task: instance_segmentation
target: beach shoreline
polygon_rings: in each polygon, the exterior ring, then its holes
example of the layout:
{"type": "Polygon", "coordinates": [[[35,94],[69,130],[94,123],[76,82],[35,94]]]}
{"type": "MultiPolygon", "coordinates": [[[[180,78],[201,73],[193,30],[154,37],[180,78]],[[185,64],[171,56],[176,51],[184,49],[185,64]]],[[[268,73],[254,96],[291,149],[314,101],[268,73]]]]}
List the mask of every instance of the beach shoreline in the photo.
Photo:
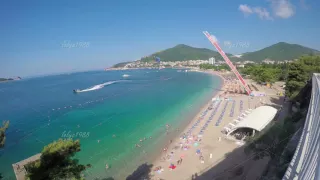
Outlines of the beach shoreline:
{"type": "MultiPolygon", "coordinates": [[[[187,131],[190,126],[198,120],[198,118],[201,114],[203,112],[212,104],[213,100],[214,99],[222,95],[225,91],[225,78],[217,72],[213,71],[199,71],[197,72],[203,73],[210,74],[210,75],[219,77],[221,79],[221,83],[219,87],[218,87],[220,90],[216,92],[212,93],[209,100],[200,108],[199,112],[197,112],[195,116],[190,119],[192,120],[188,122],[176,135],[171,138],[172,140],[171,144],[170,141],[167,146],[163,148],[170,149],[172,149],[174,145],[175,144],[180,141],[180,137],[187,131]]],[[[151,164],[154,165],[154,167],[161,162],[162,162],[162,157],[167,153],[163,151],[161,153],[157,155],[155,159],[151,164]]]]}
{"type": "MultiPolygon", "coordinates": [[[[156,180],[168,180],[207,179],[211,179],[219,174],[220,177],[228,168],[238,165],[234,162],[243,162],[247,156],[240,147],[244,144],[240,141],[227,139],[223,133],[224,129],[232,123],[250,108],[259,106],[259,98],[253,98],[246,95],[244,90],[240,86],[234,77],[230,73],[222,74],[212,71],[201,71],[220,77],[223,82],[218,93],[212,96],[210,99],[193,118],[185,128],[180,130],[180,134],[173,139],[169,145],[165,147],[156,160],[152,162],[153,167],[148,174],[147,179],[156,180]],[[234,151],[238,149],[237,153],[230,160],[227,155],[234,151]],[[227,161],[229,162],[222,165],[220,164],[227,161]]],[[[228,171],[227,176],[233,176],[234,172],[228,171]]]]}

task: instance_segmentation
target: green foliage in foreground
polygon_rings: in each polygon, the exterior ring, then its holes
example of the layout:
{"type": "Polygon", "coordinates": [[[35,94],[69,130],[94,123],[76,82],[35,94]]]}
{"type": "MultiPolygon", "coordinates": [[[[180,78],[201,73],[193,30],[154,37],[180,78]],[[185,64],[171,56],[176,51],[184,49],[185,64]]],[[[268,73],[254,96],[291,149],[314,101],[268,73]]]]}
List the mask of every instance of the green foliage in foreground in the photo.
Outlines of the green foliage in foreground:
{"type": "Polygon", "coordinates": [[[0,148],[2,148],[5,144],[6,137],[5,136],[5,132],[9,126],[9,121],[4,121],[2,127],[0,127],[0,148]]]}
{"type": "Polygon", "coordinates": [[[319,73],[320,71],[320,56],[303,56],[297,61],[289,65],[288,77],[286,83],[286,95],[291,98],[293,98],[298,95],[298,94],[303,87],[307,84],[308,80],[310,80],[313,73],[319,73]]]}
{"type": "Polygon", "coordinates": [[[85,170],[91,166],[87,164],[87,166],[79,164],[77,159],[72,158],[76,153],[80,151],[80,144],[79,139],[75,141],[71,139],[65,140],[60,139],[44,147],[40,159],[36,161],[30,163],[25,166],[27,172],[26,179],[31,180],[45,180],[68,179],[81,179],[81,173],[85,170]]]}
{"type": "MultiPolygon", "coordinates": [[[[4,121],[2,127],[0,127],[0,148],[4,147],[6,138],[5,136],[5,132],[9,126],[9,121],[4,121]]],[[[3,178],[1,172],[0,175],[0,179],[1,179],[3,178]]]]}

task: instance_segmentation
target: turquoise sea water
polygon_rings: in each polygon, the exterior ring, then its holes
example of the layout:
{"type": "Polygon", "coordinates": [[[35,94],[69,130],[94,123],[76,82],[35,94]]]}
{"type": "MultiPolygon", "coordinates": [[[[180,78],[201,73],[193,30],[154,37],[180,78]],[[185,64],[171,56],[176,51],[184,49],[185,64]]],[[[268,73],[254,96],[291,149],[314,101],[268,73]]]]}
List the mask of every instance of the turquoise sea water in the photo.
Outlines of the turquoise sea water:
{"type": "Polygon", "coordinates": [[[5,178],[10,179],[14,177],[11,164],[19,161],[40,152],[45,145],[59,138],[71,136],[75,139],[80,139],[81,145],[81,150],[76,157],[84,164],[91,164],[92,166],[85,174],[88,180],[100,177],[114,177],[118,179],[122,179],[144,162],[149,162],[155,154],[159,153],[161,147],[167,142],[169,137],[176,133],[175,129],[182,124],[187,124],[199,110],[219,88],[221,81],[218,77],[196,72],[179,72],[173,69],[164,69],[160,70],[97,71],[41,77],[5,83],[0,83],[0,120],[10,120],[10,127],[7,132],[6,148],[0,150],[0,171],[5,178]],[[71,91],[75,89],[88,90],[88,91],[76,94],[71,91]],[[170,124],[171,130],[167,136],[165,124],[170,124]],[[106,164],[111,165],[109,170],[104,169],[106,164]],[[129,74],[129,78],[123,78],[122,74],[129,74]],[[136,148],[134,144],[141,144],[141,148],[136,148]],[[139,139],[147,139],[140,143],[139,139]]]}

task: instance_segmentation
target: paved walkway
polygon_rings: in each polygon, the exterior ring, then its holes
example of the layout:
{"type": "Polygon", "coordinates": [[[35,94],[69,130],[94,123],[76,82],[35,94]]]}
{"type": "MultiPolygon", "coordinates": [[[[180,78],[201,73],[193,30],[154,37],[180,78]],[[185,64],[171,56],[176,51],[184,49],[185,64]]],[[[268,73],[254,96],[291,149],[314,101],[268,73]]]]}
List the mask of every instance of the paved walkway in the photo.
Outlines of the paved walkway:
{"type": "Polygon", "coordinates": [[[37,154],[21,161],[14,164],[12,164],[16,178],[18,180],[25,180],[25,176],[26,172],[24,166],[25,165],[29,163],[37,160],[40,159],[41,153],[37,154]]]}

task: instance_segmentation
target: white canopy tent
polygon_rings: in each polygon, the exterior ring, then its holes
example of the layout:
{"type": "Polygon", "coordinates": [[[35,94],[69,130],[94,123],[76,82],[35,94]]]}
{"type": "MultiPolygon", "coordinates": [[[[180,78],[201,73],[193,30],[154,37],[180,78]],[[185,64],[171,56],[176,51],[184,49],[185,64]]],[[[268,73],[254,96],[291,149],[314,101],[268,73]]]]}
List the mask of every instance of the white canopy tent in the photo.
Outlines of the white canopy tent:
{"type": "Polygon", "coordinates": [[[237,124],[236,125],[232,130],[228,132],[228,135],[237,130],[243,128],[249,128],[256,131],[260,131],[262,130],[273,120],[277,113],[277,109],[274,108],[270,106],[260,106],[252,111],[252,112],[245,117],[237,124]]]}

